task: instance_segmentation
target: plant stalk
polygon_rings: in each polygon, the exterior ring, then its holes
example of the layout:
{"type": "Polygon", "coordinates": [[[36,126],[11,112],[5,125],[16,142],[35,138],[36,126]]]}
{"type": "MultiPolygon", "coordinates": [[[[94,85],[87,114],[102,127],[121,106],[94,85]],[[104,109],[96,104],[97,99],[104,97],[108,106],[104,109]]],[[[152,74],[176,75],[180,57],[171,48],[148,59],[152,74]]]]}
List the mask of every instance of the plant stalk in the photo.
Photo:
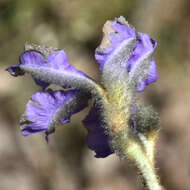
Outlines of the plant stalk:
{"type": "Polygon", "coordinates": [[[146,190],[162,190],[162,185],[161,187],[160,182],[155,170],[153,162],[149,159],[147,155],[143,150],[142,146],[138,144],[136,143],[138,142],[132,141],[127,148],[127,152],[128,158],[134,162],[138,169],[144,185],[146,190]]]}

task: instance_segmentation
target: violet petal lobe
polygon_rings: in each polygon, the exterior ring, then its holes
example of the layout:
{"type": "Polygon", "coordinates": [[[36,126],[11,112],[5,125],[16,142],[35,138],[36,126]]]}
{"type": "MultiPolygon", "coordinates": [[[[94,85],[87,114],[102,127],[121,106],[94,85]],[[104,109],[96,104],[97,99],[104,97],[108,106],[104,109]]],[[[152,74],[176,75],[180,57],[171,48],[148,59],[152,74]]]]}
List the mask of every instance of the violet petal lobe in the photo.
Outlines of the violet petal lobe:
{"type": "MultiPolygon", "coordinates": [[[[20,64],[16,65],[14,65],[8,68],[7,70],[11,75],[15,77],[24,75],[25,73],[20,67],[20,66],[23,62],[27,62],[31,64],[36,64],[43,65],[43,59],[42,55],[38,52],[38,53],[33,51],[33,52],[30,53],[30,56],[20,56],[20,64]]],[[[36,84],[40,86],[44,89],[48,86],[49,86],[49,83],[47,83],[35,78],[36,77],[33,77],[36,84]]]]}
{"type": "Polygon", "coordinates": [[[41,81],[37,83],[40,84],[41,82],[45,83],[42,87],[47,84],[55,84],[61,86],[65,88],[71,88],[79,89],[85,91],[89,91],[96,86],[94,80],[89,77],[82,72],[74,68],[74,66],[70,65],[67,58],[66,53],[62,50],[58,50],[52,53],[48,54],[48,55],[45,60],[41,60],[43,58],[41,54],[33,50],[28,50],[23,53],[20,57],[20,66],[19,64],[20,69],[32,75],[32,77],[41,81]],[[41,55],[41,59],[37,59],[37,61],[32,61],[34,56],[35,57],[40,57],[41,55]]]}
{"type": "MultiPolygon", "coordinates": [[[[58,50],[54,52],[49,54],[45,60],[43,60],[43,56],[38,52],[37,51],[29,50],[30,51],[25,51],[20,57],[20,65],[22,69],[22,66],[31,66],[41,68],[43,67],[44,68],[52,69],[52,73],[54,69],[55,70],[63,71],[69,73],[70,75],[81,76],[85,76],[83,73],[75,69],[74,66],[73,66],[68,63],[68,59],[66,53],[62,50],[58,50]]],[[[35,80],[36,84],[42,86],[42,88],[46,88],[49,84],[49,83],[42,79],[39,79],[34,76],[33,77],[35,80]]],[[[65,85],[64,87],[71,87],[66,85],[65,85]]]]}
{"type": "Polygon", "coordinates": [[[86,139],[88,146],[91,150],[95,151],[96,155],[94,156],[98,158],[103,158],[108,156],[113,153],[109,145],[109,136],[105,133],[105,129],[102,126],[102,125],[98,110],[97,109],[94,105],[86,117],[83,121],[83,123],[88,132],[86,139]]]}
{"type": "Polygon", "coordinates": [[[158,77],[158,74],[156,70],[156,64],[154,59],[153,59],[150,64],[149,71],[148,70],[147,78],[141,82],[141,84],[137,87],[137,91],[140,92],[142,92],[146,87],[147,86],[150,84],[152,84],[152,83],[157,81],[158,77]]]}
{"type": "Polygon", "coordinates": [[[13,76],[17,76],[25,74],[23,73],[27,73],[31,74],[36,84],[40,86],[44,89],[50,84],[56,84],[65,88],[70,88],[72,87],[78,89],[85,88],[85,90],[91,88],[92,84],[94,84],[93,80],[82,72],[75,69],[75,67],[69,64],[68,61],[66,53],[62,50],[57,50],[51,51],[45,55],[35,50],[28,50],[26,51],[20,55],[19,59],[19,63],[18,65],[14,65],[8,68],[7,71],[13,76]]]}
{"type": "MultiPolygon", "coordinates": [[[[119,51],[123,51],[121,50],[127,47],[122,47],[127,45],[125,43],[128,41],[133,40],[136,38],[135,29],[129,26],[129,25],[125,19],[123,18],[125,17],[120,17],[118,18],[117,18],[113,21],[107,21],[104,26],[103,29],[104,36],[102,41],[100,45],[96,50],[95,54],[95,58],[99,65],[100,65],[100,69],[102,72],[105,63],[109,60],[113,58],[117,57],[117,61],[118,59],[119,51]]],[[[130,55],[123,56],[123,54],[120,58],[119,62],[124,62],[126,63],[125,57],[127,57],[130,55]]],[[[133,48],[133,45],[131,44],[132,47],[130,48],[133,48]]],[[[118,64],[122,64],[124,63],[120,63],[118,64]]],[[[128,45],[129,47],[129,42],[128,45]]]]}
{"type": "Polygon", "coordinates": [[[137,91],[139,92],[143,91],[146,87],[148,85],[158,80],[158,74],[156,70],[156,64],[154,59],[152,56],[152,55],[157,45],[156,41],[150,38],[147,34],[141,33],[138,34],[138,40],[137,38],[136,44],[132,53],[128,61],[127,69],[129,73],[129,75],[138,70],[138,67],[143,60],[147,59],[147,55],[149,55],[152,57],[148,58],[150,59],[148,69],[148,71],[145,79],[143,79],[137,87],[137,91]]]}
{"type": "MultiPolygon", "coordinates": [[[[43,57],[41,53],[34,51],[30,50],[32,51],[26,51],[22,54],[21,55],[19,60],[20,64],[20,65],[25,64],[37,65],[41,66],[46,64],[47,63],[43,61],[43,57]]],[[[36,84],[40,86],[44,89],[48,87],[49,85],[49,83],[42,81],[41,80],[34,77],[33,77],[36,84]]]]}
{"type": "MultiPolygon", "coordinates": [[[[88,103],[83,100],[84,101],[76,102],[79,100],[76,98],[80,92],[76,90],[61,91],[61,90],[54,91],[50,89],[49,89],[45,91],[40,91],[33,94],[30,101],[28,103],[26,107],[26,110],[20,122],[22,133],[25,137],[26,136],[36,133],[46,132],[48,129],[51,125],[62,124],[68,123],[70,121],[70,117],[75,113],[78,112],[87,106],[88,103]]],[[[48,135],[53,132],[54,132],[55,128],[51,128],[51,132],[46,133],[46,137],[47,141],[49,139],[48,135]]]]}

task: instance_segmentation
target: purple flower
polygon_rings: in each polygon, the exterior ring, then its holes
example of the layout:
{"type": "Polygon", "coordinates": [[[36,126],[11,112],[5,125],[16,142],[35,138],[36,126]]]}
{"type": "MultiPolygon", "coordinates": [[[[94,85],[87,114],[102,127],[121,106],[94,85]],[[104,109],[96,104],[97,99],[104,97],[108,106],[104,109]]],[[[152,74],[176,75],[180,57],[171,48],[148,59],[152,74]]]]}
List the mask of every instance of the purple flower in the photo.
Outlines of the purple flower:
{"type": "Polygon", "coordinates": [[[105,129],[103,128],[101,118],[99,114],[98,108],[95,107],[95,104],[91,109],[86,117],[83,121],[83,123],[86,128],[88,132],[86,139],[87,144],[90,149],[95,151],[96,153],[95,157],[99,158],[103,158],[113,153],[113,149],[112,151],[109,145],[109,138],[108,134],[105,133],[105,129]]]}
{"type": "MultiPolygon", "coordinates": [[[[147,34],[141,33],[136,34],[134,28],[130,27],[130,26],[125,20],[123,17],[119,17],[121,18],[117,18],[113,21],[108,21],[105,25],[103,30],[104,34],[104,38],[101,44],[96,50],[95,57],[97,61],[100,66],[100,70],[104,72],[104,67],[107,63],[111,67],[113,67],[113,64],[109,64],[115,55],[115,54],[119,54],[119,53],[123,48],[127,53],[127,49],[124,48],[126,43],[133,42],[136,37],[136,39],[135,44],[131,43],[134,47],[130,53],[126,60],[121,55],[121,58],[118,58],[114,60],[114,65],[116,65],[115,61],[116,62],[122,62],[119,64],[123,65],[122,64],[126,66],[127,70],[131,76],[133,72],[137,68],[139,68],[139,63],[140,65],[142,61],[146,60],[148,55],[152,56],[152,54],[154,51],[157,45],[156,41],[150,38],[147,34]]],[[[142,92],[146,87],[148,85],[158,80],[158,74],[156,70],[156,66],[154,58],[151,57],[151,64],[149,60],[148,62],[150,63],[148,72],[146,78],[140,82],[137,86],[137,90],[138,92],[142,92]]]]}
{"type": "Polygon", "coordinates": [[[62,91],[61,90],[55,91],[48,89],[47,91],[43,91],[34,93],[31,98],[31,99],[26,106],[26,110],[24,114],[20,123],[23,136],[27,136],[36,133],[46,132],[46,140],[48,140],[48,137],[49,133],[54,132],[56,123],[57,124],[64,124],[69,122],[72,115],[80,111],[87,106],[87,102],[81,99],[76,102],[76,98],[79,94],[80,92],[76,90],[62,91]],[[48,129],[52,129],[49,132],[48,129]]]}
{"type": "Polygon", "coordinates": [[[136,35],[135,33],[135,29],[129,26],[129,24],[123,19],[125,18],[119,17],[121,18],[117,18],[113,21],[107,21],[103,29],[104,34],[104,38],[101,44],[96,50],[95,54],[95,58],[98,63],[100,66],[100,70],[102,71],[104,67],[104,64],[116,54],[117,54],[118,49],[119,49],[126,44],[125,43],[129,41],[134,39],[136,35]]]}
{"type": "MultiPolygon", "coordinates": [[[[46,138],[48,141],[48,134],[54,132],[55,124],[64,124],[68,122],[72,114],[78,112],[82,109],[87,106],[89,95],[85,92],[79,90],[59,91],[53,91],[49,88],[47,91],[37,92],[32,96],[31,100],[27,105],[25,114],[21,121],[21,125],[22,133],[25,136],[35,133],[46,132],[46,138]]],[[[71,86],[67,80],[70,80],[72,85],[76,81],[75,87],[78,81],[75,79],[87,78],[85,74],[77,70],[71,65],[68,62],[66,54],[63,50],[59,50],[51,52],[45,56],[35,50],[28,50],[21,54],[19,61],[21,62],[17,65],[13,65],[6,70],[13,76],[17,76],[25,74],[27,72],[31,73],[32,76],[37,85],[39,85],[44,89],[52,83],[62,83],[61,87],[70,88],[71,86]],[[64,78],[63,82],[57,79],[58,74],[64,78]],[[40,73],[36,75],[36,70],[40,73]],[[43,74],[45,79],[44,81],[43,74]],[[40,75],[41,77],[37,76],[40,75]]]]}
{"type": "Polygon", "coordinates": [[[158,77],[155,61],[153,57],[153,53],[156,47],[156,41],[152,39],[146,34],[140,33],[136,33],[134,27],[133,29],[122,16],[106,23],[103,29],[104,37],[102,42],[95,52],[95,57],[100,67],[102,76],[101,85],[80,71],[76,70],[73,66],[69,64],[65,51],[45,46],[28,45],[25,52],[20,55],[19,64],[11,66],[7,70],[13,76],[19,76],[27,73],[32,76],[36,84],[42,87],[43,91],[37,92],[32,95],[31,99],[26,106],[26,110],[20,122],[22,134],[26,136],[31,134],[45,132],[47,142],[50,134],[54,132],[57,124],[64,124],[69,122],[72,115],[80,111],[86,107],[91,98],[93,105],[88,115],[82,121],[88,132],[86,140],[89,148],[96,153],[95,157],[102,158],[107,156],[115,152],[114,146],[111,142],[116,142],[118,138],[114,134],[120,126],[116,125],[124,125],[120,128],[130,127],[134,135],[140,131],[141,124],[148,126],[146,122],[141,122],[142,116],[137,118],[136,103],[136,93],[144,90],[146,86],[156,81],[158,77]],[[50,89],[44,90],[51,84],[55,84],[66,89],[65,91],[61,90],[54,91],[50,89]],[[137,129],[137,123],[136,118],[139,119],[137,129]],[[125,117],[127,113],[129,116],[125,117]]]}
{"type": "MultiPolygon", "coordinates": [[[[70,80],[77,80],[74,78],[80,78],[82,77],[87,78],[85,74],[77,70],[73,66],[68,63],[67,55],[66,54],[63,50],[59,50],[49,54],[45,59],[42,54],[36,51],[32,50],[28,50],[21,54],[19,61],[20,63],[17,65],[12,66],[7,69],[12,76],[17,76],[22,75],[26,72],[31,72],[33,78],[37,85],[39,85],[44,89],[52,82],[50,81],[49,83],[50,77],[52,78],[53,76],[48,76],[49,73],[53,75],[57,74],[61,75],[62,74],[63,76],[70,77],[70,80]],[[44,77],[40,77],[37,75],[32,74],[36,71],[33,70],[38,70],[38,72],[42,72],[42,70],[46,70],[46,73],[44,77]]],[[[64,87],[69,88],[70,86],[69,84],[65,83],[64,87]]],[[[60,81],[56,81],[54,83],[58,82],[60,81]]]]}

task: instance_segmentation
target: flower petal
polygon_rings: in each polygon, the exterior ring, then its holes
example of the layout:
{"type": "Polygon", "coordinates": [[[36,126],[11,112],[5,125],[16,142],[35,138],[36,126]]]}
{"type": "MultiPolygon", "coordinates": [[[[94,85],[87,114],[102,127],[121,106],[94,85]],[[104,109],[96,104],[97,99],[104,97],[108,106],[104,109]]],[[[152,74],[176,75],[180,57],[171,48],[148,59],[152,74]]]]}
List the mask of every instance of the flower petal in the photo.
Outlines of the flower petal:
{"type": "MultiPolygon", "coordinates": [[[[146,87],[148,85],[154,82],[158,79],[158,74],[156,70],[156,65],[155,61],[152,57],[152,53],[153,53],[157,45],[156,41],[150,38],[147,34],[141,33],[139,33],[138,36],[135,47],[128,61],[127,69],[129,73],[129,75],[133,75],[136,69],[138,72],[138,68],[141,63],[142,63],[144,62],[142,61],[147,59],[147,55],[149,55],[150,62],[149,60],[143,64],[149,64],[147,69],[148,69],[147,75],[145,79],[140,82],[137,87],[137,91],[139,92],[143,91],[146,87]]],[[[142,69],[141,72],[143,73],[142,69]]]]}
{"type": "Polygon", "coordinates": [[[136,44],[132,53],[128,61],[128,67],[130,66],[129,72],[133,67],[134,65],[138,60],[138,59],[142,59],[147,53],[152,52],[153,52],[156,47],[156,41],[155,41],[148,36],[148,34],[140,33],[138,35],[138,39],[136,40],[136,44]]]}
{"type": "Polygon", "coordinates": [[[38,86],[39,84],[44,90],[50,84],[57,84],[63,87],[68,88],[72,87],[76,88],[80,88],[80,84],[86,87],[89,85],[83,84],[81,83],[89,83],[93,81],[83,73],[80,71],[76,70],[73,66],[68,63],[68,61],[66,53],[62,50],[60,50],[54,51],[45,56],[38,52],[34,50],[28,50],[21,54],[20,59],[20,63],[11,67],[10,67],[6,70],[13,76],[17,76],[22,75],[26,72],[30,73],[34,79],[34,80],[38,86]],[[61,76],[61,79],[57,79],[60,78],[61,76]]]}
{"type": "MultiPolygon", "coordinates": [[[[43,59],[42,55],[38,52],[34,52],[34,51],[29,55],[28,53],[23,55],[24,56],[20,56],[20,64],[9,67],[7,70],[12,76],[17,76],[24,75],[25,72],[22,69],[21,71],[20,65],[21,64],[24,62],[27,62],[31,64],[36,64],[36,63],[40,65],[43,65],[43,59]]],[[[47,83],[37,79],[34,76],[34,80],[36,84],[40,86],[44,89],[48,86],[49,86],[49,83],[47,83]]]]}
{"type": "Polygon", "coordinates": [[[36,93],[32,95],[31,99],[28,103],[26,107],[26,110],[20,123],[21,125],[22,134],[25,136],[30,135],[36,133],[46,132],[46,139],[48,139],[48,134],[54,132],[54,128],[56,124],[64,124],[70,121],[70,117],[75,113],[80,111],[86,107],[88,102],[83,99],[76,98],[79,96],[80,92],[76,90],[62,91],[61,90],[55,91],[49,89],[46,91],[36,92],[36,93]],[[51,128],[51,131],[48,131],[49,128],[51,128]]]}
{"type": "Polygon", "coordinates": [[[155,60],[152,60],[152,61],[149,67],[149,71],[146,79],[143,81],[141,83],[137,88],[138,93],[139,92],[142,92],[146,87],[147,86],[152,83],[157,81],[158,77],[158,74],[156,70],[156,65],[155,60]]]}
{"type": "MultiPolygon", "coordinates": [[[[116,56],[117,58],[121,51],[127,47],[129,49],[133,48],[133,44],[132,42],[136,37],[135,31],[134,28],[130,27],[126,20],[125,21],[124,17],[120,17],[118,18],[117,18],[113,21],[107,21],[104,26],[103,30],[104,34],[104,37],[101,44],[96,50],[95,54],[95,58],[99,64],[100,65],[100,69],[102,72],[105,63],[109,60],[116,56]]],[[[124,59],[119,61],[120,62],[124,62],[119,64],[126,64],[127,59],[130,54],[130,50],[128,54],[126,52],[124,57],[123,55],[119,58],[124,59]]]]}
{"type": "MultiPolygon", "coordinates": [[[[68,59],[66,53],[62,50],[57,51],[48,55],[46,60],[44,61],[41,59],[43,58],[42,55],[35,51],[34,51],[30,50],[32,51],[27,51],[23,53],[20,57],[20,64],[29,66],[29,65],[33,64],[36,66],[41,67],[39,66],[46,67],[49,69],[53,69],[62,71],[67,72],[71,75],[73,75],[77,76],[77,75],[81,76],[85,76],[83,73],[75,69],[74,66],[73,66],[68,63],[68,59]],[[36,60],[33,59],[36,57],[36,60]]],[[[48,85],[48,83],[38,79],[35,79],[36,84],[46,88],[48,85]]],[[[63,86],[65,87],[69,87],[71,86],[65,85],[63,86]]]]}
{"type": "Polygon", "coordinates": [[[105,133],[105,129],[102,126],[101,120],[96,107],[94,106],[93,106],[90,111],[89,113],[83,121],[83,123],[85,126],[88,132],[86,139],[88,146],[90,149],[95,151],[96,153],[95,157],[99,158],[103,158],[108,156],[113,153],[109,145],[109,136],[105,133]]]}

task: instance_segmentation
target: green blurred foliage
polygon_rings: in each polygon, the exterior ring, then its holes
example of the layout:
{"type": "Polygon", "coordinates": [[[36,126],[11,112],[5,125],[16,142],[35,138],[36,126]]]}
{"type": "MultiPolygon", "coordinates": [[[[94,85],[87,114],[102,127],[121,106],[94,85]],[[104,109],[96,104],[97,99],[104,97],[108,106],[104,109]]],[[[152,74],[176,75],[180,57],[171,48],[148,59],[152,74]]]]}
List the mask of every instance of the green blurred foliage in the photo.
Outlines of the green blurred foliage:
{"type": "Polygon", "coordinates": [[[50,45],[62,47],[69,46],[76,46],[79,48],[89,48],[87,46],[92,44],[93,49],[97,45],[97,41],[101,36],[101,27],[107,19],[111,19],[117,16],[122,15],[129,18],[131,16],[132,12],[136,5],[136,1],[116,0],[109,0],[103,1],[99,0],[95,1],[77,0],[78,1],[62,0],[6,0],[0,2],[0,50],[1,61],[12,62],[22,49],[25,42],[44,43],[50,45]]]}

